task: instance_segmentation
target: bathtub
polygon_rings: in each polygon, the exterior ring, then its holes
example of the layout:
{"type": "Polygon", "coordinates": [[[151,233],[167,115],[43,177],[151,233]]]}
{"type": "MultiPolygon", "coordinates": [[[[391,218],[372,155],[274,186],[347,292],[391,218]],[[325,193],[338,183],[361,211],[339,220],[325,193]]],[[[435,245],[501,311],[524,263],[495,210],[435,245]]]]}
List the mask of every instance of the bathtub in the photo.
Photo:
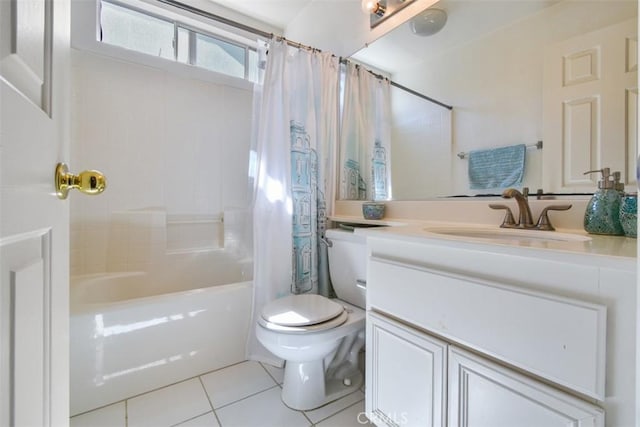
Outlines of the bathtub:
{"type": "Polygon", "coordinates": [[[167,293],[167,285],[155,286],[149,275],[142,272],[125,272],[73,277],[71,287],[70,352],[70,413],[74,415],[213,370],[245,360],[245,345],[248,332],[252,297],[252,282],[248,281],[175,291],[167,293]]]}

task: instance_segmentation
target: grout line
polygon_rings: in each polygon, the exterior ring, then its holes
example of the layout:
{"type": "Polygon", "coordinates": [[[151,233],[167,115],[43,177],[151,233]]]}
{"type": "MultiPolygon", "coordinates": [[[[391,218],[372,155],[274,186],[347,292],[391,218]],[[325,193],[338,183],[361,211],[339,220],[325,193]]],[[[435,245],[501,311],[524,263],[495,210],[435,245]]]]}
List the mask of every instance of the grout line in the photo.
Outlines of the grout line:
{"type": "MultiPolygon", "coordinates": [[[[363,399],[359,400],[344,408],[324,418],[317,421],[316,424],[318,424],[340,413],[345,411],[350,408],[356,405],[361,403],[364,399],[363,397],[363,399]]],[[[345,395],[343,398],[346,397],[345,395]]]]}
{"type": "Polygon", "coordinates": [[[143,392],[129,396],[119,400],[112,402],[106,404],[74,415],[69,418],[71,418],[86,414],[113,405],[114,405],[124,401],[126,405],[126,401],[132,399],[148,394],[182,383],[190,380],[199,378],[200,376],[207,375],[214,372],[220,371],[224,369],[244,363],[249,362],[249,360],[245,360],[240,362],[239,362],[216,369],[184,379],[168,384],[143,392]]]}
{"type": "Polygon", "coordinates": [[[203,382],[202,377],[203,376],[199,376],[198,378],[201,385],[204,391],[213,413],[219,425],[222,426],[222,424],[214,408],[209,395],[203,382]]]}
{"type": "MultiPolygon", "coordinates": [[[[128,427],[129,422],[128,417],[128,401],[135,398],[139,397],[195,379],[199,381],[204,391],[213,413],[220,426],[222,425],[208,394],[202,380],[202,376],[251,361],[246,360],[206,372],[205,373],[177,381],[145,392],[139,393],[111,403],[77,414],[70,418],[76,417],[123,402],[125,406],[125,427],[128,427]]],[[[246,396],[237,400],[228,403],[217,408],[218,410],[277,387],[278,388],[282,389],[282,386],[264,366],[261,362],[257,362],[265,371],[270,378],[274,381],[274,385],[265,389],[246,396]]],[[[301,411],[307,420],[313,425],[303,411],[301,411]]],[[[190,420],[192,418],[180,422],[182,423],[190,420]]],[[[205,415],[203,413],[197,416],[205,415]]]]}
{"type": "Polygon", "coordinates": [[[280,384],[276,378],[275,380],[275,378],[264,365],[262,362],[258,362],[260,365],[266,372],[276,384],[276,385],[280,385],[280,384]]]}
{"type": "Polygon", "coordinates": [[[223,408],[227,407],[244,400],[257,395],[279,387],[277,384],[273,386],[268,388],[254,393],[232,402],[226,404],[214,409],[219,410],[223,408]]]}
{"type": "Polygon", "coordinates": [[[126,400],[129,398],[125,398],[117,401],[100,406],[83,412],[81,412],[69,417],[70,419],[73,418],[93,412],[107,407],[121,403],[125,403],[126,405],[126,400]]]}
{"type": "Polygon", "coordinates": [[[252,361],[247,359],[242,361],[238,362],[219,368],[204,372],[193,377],[194,378],[210,374],[211,373],[219,371],[235,366],[245,363],[250,362],[252,361]]]}
{"type": "Polygon", "coordinates": [[[307,421],[310,423],[309,426],[312,427],[315,425],[311,419],[309,418],[305,412],[306,411],[297,411],[303,414],[302,415],[307,419],[307,421]]]}
{"type": "MultiPolygon", "coordinates": [[[[180,426],[180,425],[197,418],[210,413],[213,413],[213,411],[209,411],[202,413],[191,417],[191,418],[186,419],[179,422],[170,426],[171,427],[175,427],[180,426]]],[[[214,415],[215,417],[215,412],[214,415]]]]}

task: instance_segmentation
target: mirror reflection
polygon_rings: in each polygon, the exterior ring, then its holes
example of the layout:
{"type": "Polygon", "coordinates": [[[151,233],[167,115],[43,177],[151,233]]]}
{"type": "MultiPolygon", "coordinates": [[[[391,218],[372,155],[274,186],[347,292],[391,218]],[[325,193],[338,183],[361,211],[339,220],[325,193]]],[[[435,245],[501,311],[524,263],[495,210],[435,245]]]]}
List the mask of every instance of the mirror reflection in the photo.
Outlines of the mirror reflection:
{"type": "Polygon", "coordinates": [[[390,157],[392,200],[417,200],[448,196],[498,193],[499,189],[470,187],[468,157],[460,158],[457,154],[522,144],[526,146],[521,184],[530,188],[532,192],[577,193],[594,191],[595,184],[583,171],[607,166],[621,171],[628,188],[636,185],[632,171],[637,155],[637,2],[622,0],[604,1],[570,0],[500,1],[442,0],[432,7],[446,12],[446,21],[442,29],[430,35],[415,35],[416,23],[408,22],[352,56],[356,60],[390,74],[393,81],[454,107],[451,111],[395,88],[391,88],[392,123],[390,157]],[[601,93],[606,78],[613,79],[619,86],[612,95],[601,93]],[[620,76],[608,77],[607,65],[619,63],[620,76]],[[537,141],[544,141],[543,150],[536,149],[537,141]]]}

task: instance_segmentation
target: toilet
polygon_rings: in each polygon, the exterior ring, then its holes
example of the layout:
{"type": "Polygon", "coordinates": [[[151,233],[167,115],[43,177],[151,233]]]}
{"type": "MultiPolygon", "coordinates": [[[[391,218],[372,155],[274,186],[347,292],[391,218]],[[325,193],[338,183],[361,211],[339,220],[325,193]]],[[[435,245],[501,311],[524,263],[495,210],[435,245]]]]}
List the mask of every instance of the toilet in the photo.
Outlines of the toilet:
{"type": "Polygon", "coordinates": [[[256,336],[263,346],[275,355],[286,361],[281,400],[289,407],[297,410],[310,410],[324,405],[360,388],[363,381],[363,375],[358,366],[358,355],[365,342],[365,307],[366,241],[364,237],[347,230],[333,229],[325,232],[330,245],[328,249],[330,277],[338,299],[332,299],[312,294],[290,295],[266,304],[257,323],[256,336]]]}

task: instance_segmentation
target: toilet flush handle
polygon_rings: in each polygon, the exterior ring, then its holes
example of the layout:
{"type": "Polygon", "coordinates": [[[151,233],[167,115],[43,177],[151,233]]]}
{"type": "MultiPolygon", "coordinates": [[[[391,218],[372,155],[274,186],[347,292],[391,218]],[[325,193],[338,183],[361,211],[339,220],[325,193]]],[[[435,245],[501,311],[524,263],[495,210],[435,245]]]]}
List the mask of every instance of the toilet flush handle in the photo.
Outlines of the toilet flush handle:
{"type": "Polygon", "coordinates": [[[366,280],[360,279],[356,279],[356,286],[359,288],[367,290],[366,289],[366,280]]]}

